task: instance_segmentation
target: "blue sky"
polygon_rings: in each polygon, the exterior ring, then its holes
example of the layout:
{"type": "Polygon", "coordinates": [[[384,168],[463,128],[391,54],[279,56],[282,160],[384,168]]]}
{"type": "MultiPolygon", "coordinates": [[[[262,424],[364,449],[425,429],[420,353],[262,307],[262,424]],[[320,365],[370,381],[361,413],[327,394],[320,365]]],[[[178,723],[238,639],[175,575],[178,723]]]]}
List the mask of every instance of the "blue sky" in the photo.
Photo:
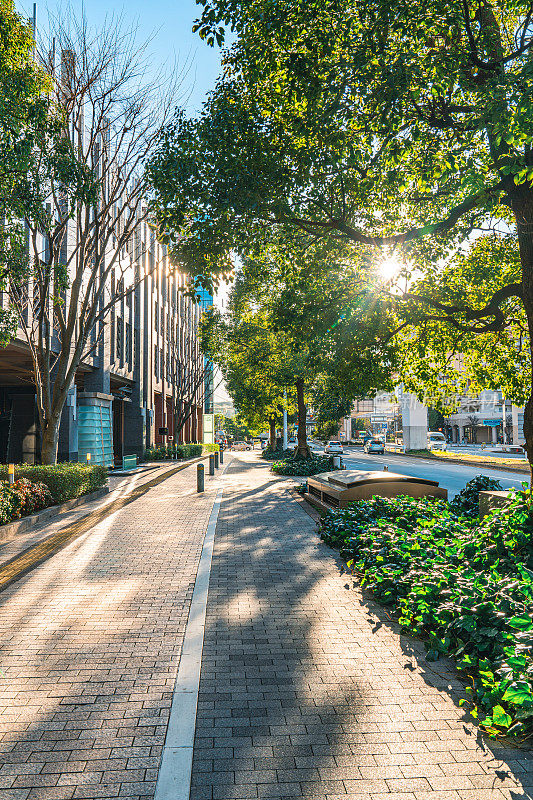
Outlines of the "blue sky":
{"type": "MultiPolygon", "coordinates": [[[[201,6],[197,6],[194,0],[128,0],[124,3],[111,0],[70,0],[69,5],[63,0],[39,0],[37,4],[37,24],[40,29],[46,29],[49,12],[55,17],[60,9],[69,6],[78,14],[83,7],[90,23],[101,24],[106,17],[111,15],[122,16],[127,24],[138,26],[140,42],[153,36],[150,49],[155,63],[172,63],[175,59],[181,67],[188,66],[183,82],[183,104],[192,115],[198,111],[207,92],[213,88],[220,69],[220,54],[217,48],[209,48],[191,29],[194,21],[201,13],[201,6]]],[[[17,9],[26,16],[31,16],[33,5],[32,0],[16,0],[17,9]]]]}

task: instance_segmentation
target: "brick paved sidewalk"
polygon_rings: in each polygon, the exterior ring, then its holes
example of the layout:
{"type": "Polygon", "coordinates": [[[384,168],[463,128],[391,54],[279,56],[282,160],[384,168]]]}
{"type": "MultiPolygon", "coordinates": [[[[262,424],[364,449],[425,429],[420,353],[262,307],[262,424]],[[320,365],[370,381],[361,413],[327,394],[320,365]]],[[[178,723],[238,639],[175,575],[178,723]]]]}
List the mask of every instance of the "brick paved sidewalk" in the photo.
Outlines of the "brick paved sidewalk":
{"type": "Polygon", "coordinates": [[[0,800],[127,797],[133,800],[146,800],[153,797],[172,693],[202,543],[218,482],[207,478],[205,495],[195,494],[195,466],[173,476],[99,524],[0,595],[0,800]]]}
{"type": "Polygon", "coordinates": [[[533,797],[533,753],[488,743],[465,719],[453,691],[459,687],[449,664],[425,662],[423,647],[400,635],[380,607],[367,601],[351,580],[341,574],[335,553],[319,542],[311,519],[288,494],[286,483],[269,478],[268,467],[252,454],[238,454],[226,474],[224,496],[217,529],[209,595],[193,769],[191,800],[233,800],[237,798],[319,798],[330,800],[511,800],[533,797]]]}

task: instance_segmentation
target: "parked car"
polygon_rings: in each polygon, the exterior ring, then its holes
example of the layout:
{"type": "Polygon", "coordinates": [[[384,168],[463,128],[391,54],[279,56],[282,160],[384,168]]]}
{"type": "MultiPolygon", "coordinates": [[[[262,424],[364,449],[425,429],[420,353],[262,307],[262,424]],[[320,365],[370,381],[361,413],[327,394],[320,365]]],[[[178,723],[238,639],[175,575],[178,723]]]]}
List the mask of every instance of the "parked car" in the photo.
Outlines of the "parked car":
{"type": "Polygon", "coordinates": [[[330,454],[343,454],[343,448],[341,442],[332,440],[325,445],[324,452],[330,454]]]}
{"type": "Polygon", "coordinates": [[[297,441],[295,437],[290,437],[287,445],[288,449],[293,450],[295,449],[297,445],[297,441]]]}
{"type": "Polygon", "coordinates": [[[439,432],[434,432],[430,431],[427,435],[427,446],[429,450],[440,450],[447,451],[447,443],[446,438],[443,433],[439,432]]]}
{"type": "Polygon", "coordinates": [[[234,450],[244,451],[247,450],[251,450],[251,445],[244,441],[237,441],[233,443],[232,448],[234,450]]]}
{"type": "Polygon", "coordinates": [[[373,438],[367,440],[364,446],[364,453],[375,453],[384,454],[385,450],[384,443],[381,439],[373,438]]]}

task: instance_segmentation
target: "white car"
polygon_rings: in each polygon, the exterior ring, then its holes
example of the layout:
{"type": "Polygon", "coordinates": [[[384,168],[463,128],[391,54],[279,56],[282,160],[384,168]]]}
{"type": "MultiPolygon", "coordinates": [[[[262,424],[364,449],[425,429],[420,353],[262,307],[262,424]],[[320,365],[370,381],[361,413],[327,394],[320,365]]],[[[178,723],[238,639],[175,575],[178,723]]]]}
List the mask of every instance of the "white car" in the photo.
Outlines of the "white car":
{"type": "Polygon", "coordinates": [[[341,442],[337,441],[329,441],[325,447],[323,452],[330,454],[343,454],[343,448],[341,442]]]}
{"type": "Polygon", "coordinates": [[[443,433],[439,432],[428,432],[427,437],[427,448],[430,450],[438,450],[447,451],[447,443],[446,438],[443,433]]]}

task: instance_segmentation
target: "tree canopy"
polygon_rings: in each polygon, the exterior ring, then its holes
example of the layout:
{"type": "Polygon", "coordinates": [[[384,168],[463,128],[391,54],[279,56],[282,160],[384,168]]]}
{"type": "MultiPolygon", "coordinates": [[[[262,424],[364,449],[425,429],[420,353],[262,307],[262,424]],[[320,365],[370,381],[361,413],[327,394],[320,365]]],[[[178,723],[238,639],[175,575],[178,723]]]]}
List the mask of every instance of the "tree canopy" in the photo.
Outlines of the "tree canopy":
{"type": "MultiPolygon", "coordinates": [[[[487,355],[496,338],[509,343],[516,335],[515,300],[523,307],[528,328],[533,329],[533,107],[532,10],[527,0],[400,0],[392,5],[386,0],[206,0],[197,31],[210,42],[222,41],[228,25],[236,32],[236,41],[224,55],[224,75],[196,121],[178,117],[167,131],[155,164],[155,198],[162,234],[170,242],[187,225],[188,234],[176,251],[204,281],[227,270],[230,249],[243,252],[278,227],[300,231],[312,238],[350,242],[356,251],[369,254],[366,264],[380,258],[379,249],[399,250],[402,257],[427,264],[423,250],[433,248],[430,278],[423,288],[434,294],[420,297],[409,287],[409,300],[421,304],[425,326],[431,299],[433,321],[480,339],[478,349],[487,355]],[[450,292],[449,265],[452,253],[477,230],[515,236],[520,267],[512,276],[499,270],[499,282],[468,279],[450,292]],[[161,191],[158,187],[157,168],[175,170],[161,191]],[[455,293],[454,303],[448,305],[438,298],[455,293]]],[[[529,457],[533,461],[533,403],[527,401],[524,429],[529,457]]]]}

